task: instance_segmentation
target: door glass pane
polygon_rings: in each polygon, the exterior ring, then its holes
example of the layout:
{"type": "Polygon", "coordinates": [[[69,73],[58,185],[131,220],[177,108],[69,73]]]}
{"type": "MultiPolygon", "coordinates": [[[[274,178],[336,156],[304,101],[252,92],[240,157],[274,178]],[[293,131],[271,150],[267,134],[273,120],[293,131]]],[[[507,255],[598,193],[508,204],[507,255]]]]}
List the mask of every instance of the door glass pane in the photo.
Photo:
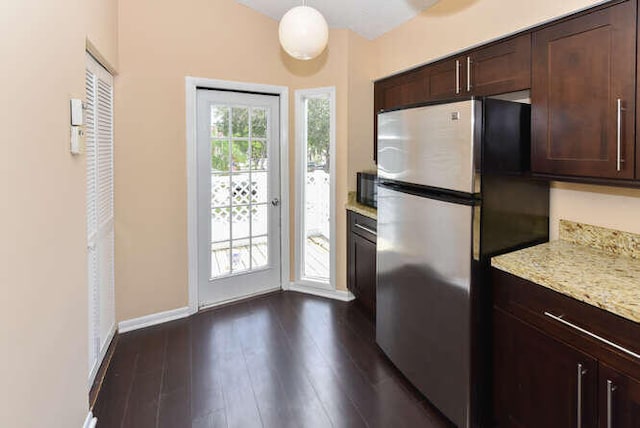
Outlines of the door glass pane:
{"type": "Polygon", "coordinates": [[[211,261],[211,278],[221,277],[240,272],[247,272],[257,268],[268,267],[268,237],[269,229],[267,200],[269,196],[268,167],[268,110],[264,108],[254,108],[246,106],[237,106],[211,105],[211,229],[212,254],[211,261]]]}
{"type": "Polygon", "coordinates": [[[231,272],[230,263],[230,242],[229,240],[221,242],[212,244],[211,263],[211,277],[217,277],[227,275],[231,272]]]}
{"type": "Polygon", "coordinates": [[[261,204],[259,205],[253,205],[251,212],[252,235],[254,236],[266,235],[268,228],[267,229],[268,221],[268,206],[265,204],[261,204]]]}
{"type": "Polygon", "coordinates": [[[330,162],[329,154],[330,146],[330,100],[328,95],[308,98],[305,100],[306,132],[306,164],[304,182],[304,196],[305,202],[304,216],[303,277],[328,283],[330,279],[330,162]]]}
{"type": "Polygon", "coordinates": [[[267,110],[262,108],[253,108],[252,111],[252,137],[257,138],[267,138],[267,110]]]}
{"type": "Polygon", "coordinates": [[[251,269],[251,248],[250,239],[243,239],[241,240],[234,240],[232,243],[232,255],[231,257],[232,271],[235,272],[247,271],[251,269]]]}
{"type": "Polygon", "coordinates": [[[228,137],[229,135],[229,115],[230,111],[228,107],[224,106],[212,106],[211,111],[211,137],[215,138],[228,137]]]}
{"type": "Polygon", "coordinates": [[[267,236],[260,236],[252,239],[252,268],[254,269],[263,268],[268,266],[268,240],[267,236]]]}

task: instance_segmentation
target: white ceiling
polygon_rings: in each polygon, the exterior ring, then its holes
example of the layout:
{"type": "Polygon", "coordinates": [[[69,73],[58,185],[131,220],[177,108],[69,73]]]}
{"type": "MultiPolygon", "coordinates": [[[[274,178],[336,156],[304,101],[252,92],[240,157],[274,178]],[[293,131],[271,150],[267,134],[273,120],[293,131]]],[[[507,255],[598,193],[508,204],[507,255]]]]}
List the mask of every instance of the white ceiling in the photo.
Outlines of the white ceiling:
{"type": "MultiPolygon", "coordinates": [[[[415,16],[439,0],[307,0],[307,5],[315,8],[323,14],[331,28],[347,28],[359,34],[368,39],[373,39],[381,35],[415,16]]],[[[279,21],[286,11],[293,7],[302,5],[302,0],[236,0],[236,1],[279,21]]]]}

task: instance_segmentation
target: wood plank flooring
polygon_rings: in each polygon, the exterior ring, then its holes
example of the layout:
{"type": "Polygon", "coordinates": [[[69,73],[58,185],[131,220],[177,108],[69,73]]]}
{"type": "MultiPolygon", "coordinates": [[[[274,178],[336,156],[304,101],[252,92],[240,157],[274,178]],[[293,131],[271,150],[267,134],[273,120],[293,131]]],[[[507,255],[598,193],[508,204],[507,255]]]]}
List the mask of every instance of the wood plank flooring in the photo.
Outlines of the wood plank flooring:
{"type": "Polygon", "coordinates": [[[345,303],[292,292],[279,292],[267,296],[200,313],[189,318],[122,335],[119,341],[93,411],[98,420],[98,428],[127,427],[164,427],[179,428],[238,427],[242,428],[263,427],[418,427],[433,428],[450,427],[449,423],[414,389],[390,363],[375,344],[373,323],[355,303],[345,303]]]}

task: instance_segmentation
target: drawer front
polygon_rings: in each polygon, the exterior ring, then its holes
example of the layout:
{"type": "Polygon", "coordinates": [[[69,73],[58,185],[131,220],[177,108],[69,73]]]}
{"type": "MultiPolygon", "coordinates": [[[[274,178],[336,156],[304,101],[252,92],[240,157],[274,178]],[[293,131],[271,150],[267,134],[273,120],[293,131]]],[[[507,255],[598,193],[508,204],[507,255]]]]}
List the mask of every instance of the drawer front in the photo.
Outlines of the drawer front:
{"type": "Polygon", "coordinates": [[[640,325],[604,310],[579,301],[531,282],[496,269],[492,269],[492,278],[494,298],[494,306],[522,319],[565,342],[585,351],[592,355],[617,367],[636,378],[640,375],[640,325]]]}
{"type": "Polygon", "coordinates": [[[378,242],[377,241],[377,224],[376,220],[370,218],[359,214],[349,210],[349,228],[350,232],[360,236],[374,243],[378,242]]]}

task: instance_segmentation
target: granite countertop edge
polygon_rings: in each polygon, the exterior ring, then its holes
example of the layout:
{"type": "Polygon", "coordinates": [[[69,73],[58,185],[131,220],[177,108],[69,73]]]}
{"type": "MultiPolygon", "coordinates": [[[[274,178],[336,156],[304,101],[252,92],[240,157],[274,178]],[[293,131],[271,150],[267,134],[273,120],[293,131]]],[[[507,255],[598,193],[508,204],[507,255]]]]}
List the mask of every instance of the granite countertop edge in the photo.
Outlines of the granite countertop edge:
{"type": "Polygon", "coordinates": [[[377,221],[377,209],[357,202],[355,192],[350,192],[348,196],[348,202],[345,204],[345,208],[350,211],[354,212],[372,219],[377,221]]]}
{"type": "Polygon", "coordinates": [[[492,267],[524,279],[567,296],[599,308],[640,324],[640,260],[565,241],[553,241],[547,243],[494,257],[491,262],[492,267]]]}

